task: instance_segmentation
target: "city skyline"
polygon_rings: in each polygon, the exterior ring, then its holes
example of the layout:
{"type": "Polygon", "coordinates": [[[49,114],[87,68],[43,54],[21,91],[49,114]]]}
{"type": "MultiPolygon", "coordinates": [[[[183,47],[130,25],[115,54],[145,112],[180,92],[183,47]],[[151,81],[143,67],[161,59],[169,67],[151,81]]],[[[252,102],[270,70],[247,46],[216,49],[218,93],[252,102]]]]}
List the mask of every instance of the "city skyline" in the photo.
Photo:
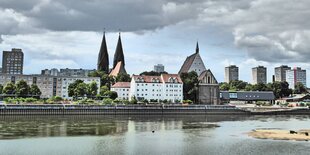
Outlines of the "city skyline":
{"type": "Polygon", "coordinates": [[[97,58],[102,38],[102,33],[104,26],[107,32],[106,36],[110,60],[113,60],[114,51],[116,46],[119,28],[121,31],[127,72],[131,74],[137,74],[147,70],[152,70],[154,64],[163,64],[168,73],[177,73],[186,57],[195,51],[195,45],[198,39],[200,47],[200,53],[207,69],[211,69],[218,81],[224,81],[224,68],[229,65],[238,65],[240,80],[251,82],[251,68],[260,65],[267,67],[267,81],[272,82],[271,78],[274,73],[274,68],[283,64],[293,67],[301,67],[309,71],[310,66],[307,62],[307,53],[310,49],[307,44],[309,40],[309,29],[305,26],[307,21],[303,20],[305,11],[310,3],[306,1],[299,1],[300,5],[294,5],[294,2],[288,1],[278,4],[277,1],[239,1],[235,2],[225,1],[208,1],[197,1],[190,3],[179,1],[162,1],[145,4],[146,9],[141,10],[158,16],[155,21],[152,16],[148,18],[136,17],[129,13],[135,13],[135,9],[128,9],[126,5],[133,6],[143,2],[132,1],[127,4],[118,2],[106,1],[106,5],[113,9],[92,11],[90,6],[85,4],[85,10],[79,5],[69,5],[73,2],[47,1],[22,2],[24,5],[17,5],[17,1],[0,2],[1,11],[4,16],[0,17],[4,21],[9,21],[0,27],[1,41],[0,47],[2,51],[14,48],[22,48],[25,55],[24,74],[39,73],[44,68],[79,68],[92,69],[96,68],[97,58]],[[66,16],[59,16],[45,10],[55,10],[66,16]],[[52,16],[51,20],[59,20],[58,26],[45,19],[52,16]],[[293,12],[280,11],[288,6],[293,12]],[[286,19],[279,19],[283,16],[293,17],[286,19]],[[112,6],[119,6],[115,12],[112,6]],[[94,16],[88,20],[84,16],[94,16]],[[260,17],[260,25],[255,22],[260,17]],[[112,20],[107,14],[114,15],[112,20]],[[265,13],[260,16],[267,9],[269,14],[265,13]],[[119,13],[123,8],[126,12],[119,13]],[[253,22],[246,20],[254,18],[253,22]],[[275,19],[270,22],[266,19],[275,19]],[[154,12],[148,12],[148,8],[154,12]],[[121,3],[116,5],[113,3],[121,3]],[[124,18],[125,13],[127,18],[124,18]]]}

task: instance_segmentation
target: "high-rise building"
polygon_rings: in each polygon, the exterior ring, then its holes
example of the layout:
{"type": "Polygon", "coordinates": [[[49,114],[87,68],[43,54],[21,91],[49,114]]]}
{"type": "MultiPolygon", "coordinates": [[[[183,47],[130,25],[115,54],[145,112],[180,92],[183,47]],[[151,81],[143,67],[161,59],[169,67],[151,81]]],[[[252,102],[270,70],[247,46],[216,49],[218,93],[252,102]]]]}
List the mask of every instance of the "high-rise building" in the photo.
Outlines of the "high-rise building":
{"type": "Polygon", "coordinates": [[[291,69],[291,67],[289,67],[286,65],[282,65],[280,66],[275,68],[275,81],[279,81],[281,82],[286,81],[286,71],[291,69]]]}
{"type": "Polygon", "coordinates": [[[252,68],[252,72],[253,84],[256,84],[261,83],[266,84],[267,82],[267,68],[263,66],[260,66],[252,68]]]}
{"type": "Polygon", "coordinates": [[[286,70],[286,81],[288,82],[289,86],[289,88],[294,89],[296,84],[298,83],[302,83],[305,87],[307,86],[306,79],[306,70],[303,70],[299,67],[295,67],[295,68],[288,70],[286,70]]]}
{"type": "Polygon", "coordinates": [[[103,35],[103,37],[99,53],[98,57],[97,68],[98,70],[103,71],[107,74],[109,73],[109,59],[107,47],[105,36],[105,32],[103,35]]]}
{"type": "Polygon", "coordinates": [[[164,65],[160,64],[156,64],[158,65],[154,65],[154,72],[162,73],[165,72],[164,67],[164,65]]]}
{"type": "Polygon", "coordinates": [[[2,73],[7,74],[23,74],[23,63],[24,55],[21,49],[17,49],[13,48],[12,51],[3,51],[2,64],[2,73]]]}
{"type": "Polygon", "coordinates": [[[231,66],[225,67],[225,82],[229,83],[230,82],[232,81],[239,80],[239,69],[238,67],[234,65],[229,65],[231,66]]]}

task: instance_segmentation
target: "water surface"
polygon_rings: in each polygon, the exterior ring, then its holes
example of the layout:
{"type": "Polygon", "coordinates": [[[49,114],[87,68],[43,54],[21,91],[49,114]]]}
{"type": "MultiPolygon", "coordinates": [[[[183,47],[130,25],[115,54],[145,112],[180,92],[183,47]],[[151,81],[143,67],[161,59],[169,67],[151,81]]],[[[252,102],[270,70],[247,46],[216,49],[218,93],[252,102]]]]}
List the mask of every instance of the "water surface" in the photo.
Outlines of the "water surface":
{"type": "Polygon", "coordinates": [[[291,130],[310,129],[310,116],[164,116],[92,116],[21,116],[9,117],[5,117],[0,117],[0,154],[11,155],[55,155],[66,155],[70,154],[79,155],[123,154],[142,155],[146,154],[150,155],[154,154],[228,154],[257,154],[272,155],[281,154],[285,155],[294,154],[309,154],[310,146],[310,142],[284,141],[275,140],[255,139],[248,136],[247,132],[259,128],[275,128],[291,130]]]}

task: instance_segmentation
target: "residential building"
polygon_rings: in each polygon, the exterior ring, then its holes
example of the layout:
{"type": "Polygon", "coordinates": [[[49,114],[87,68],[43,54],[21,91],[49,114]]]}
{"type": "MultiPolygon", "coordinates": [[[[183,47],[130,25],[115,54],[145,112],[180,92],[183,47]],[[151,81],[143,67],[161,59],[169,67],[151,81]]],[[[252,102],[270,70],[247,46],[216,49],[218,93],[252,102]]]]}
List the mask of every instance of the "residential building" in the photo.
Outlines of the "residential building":
{"type": "Polygon", "coordinates": [[[306,70],[304,70],[299,67],[295,67],[295,68],[288,70],[286,70],[286,81],[288,82],[289,86],[289,88],[294,89],[296,84],[298,83],[302,83],[305,87],[307,87],[306,78],[306,70]]]}
{"type": "Polygon", "coordinates": [[[225,82],[230,83],[228,82],[239,80],[239,69],[238,67],[234,65],[229,65],[231,66],[225,67],[225,82]]]}
{"type": "Polygon", "coordinates": [[[206,68],[201,57],[200,58],[199,50],[199,46],[197,41],[196,48],[196,52],[193,54],[187,57],[182,66],[179,72],[179,74],[183,73],[187,73],[193,71],[195,71],[196,72],[198,76],[204,71],[206,70],[206,68]]]}
{"type": "Polygon", "coordinates": [[[286,65],[282,65],[280,66],[275,68],[275,81],[277,81],[281,82],[286,81],[286,71],[291,69],[291,67],[289,67],[286,65]]]}
{"type": "Polygon", "coordinates": [[[125,100],[129,100],[130,84],[132,83],[128,82],[119,82],[115,83],[111,88],[111,91],[113,91],[117,92],[118,96],[117,98],[120,99],[125,100]]]}
{"type": "Polygon", "coordinates": [[[153,100],[154,101],[166,100],[174,103],[177,102],[181,102],[183,99],[183,83],[179,75],[175,74],[161,74],[161,76],[157,76],[133,75],[132,78],[130,86],[129,98],[130,100],[133,96],[139,100],[147,99],[149,101],[153,100]]]}
{"type": "Polygon", "coordinates": [[[58,96],[62,97],[66,99],[70,99],[72,98],[68,96],[68,87],[70,83],[72,83],[77,80],[82,80],[86,83],[88,84],[94,81],[95,82],[97,83],[98,91],[99,94],[100,82],[100,77],[75,77],[69,76],[71,77],[63,76],[42,75],[27,75],[19,74],[21,75],[7,74],[1,74],[0,77],[0,82],[4,87],[7,83],[11,82],[15,83],[21,80],[22,80],[26,81],[28,85],[36,84],[38,86],[42,93],[40,97],[43,98],[49,98],[53,96],[58,96]]]}
{"type": "Polygon", "coordinates": [[[41,71],[41,75],[45,75],[58,76],[64,76],[81,77],[88,77],[88,74],[94,71],[97,71],[94,69],[81,69],[83,68],[77,69],[68,69],[70,68],[60,69],[58,72],[58,69],[54,68],[50,70],[46,69],[41,71]]]}
{"type": "Polygon", "coordinates": [[[260,66],[252,68],[252,72],[253,84],[264,83],[262,84],[267,84],[267,68],[263,66],[260,66]]]}
{"type": "Polygon", "coordinates": [[[158,65],[154,65],[154,72],[162,73],[165,72],[164,67],[164,65],[160,64],[156,64],[158,65]]]}
{"type": "Polygon", "coordinates": [[[19,49],[13,48],[12,51],[3,51],[2,64],[2,73],[5,74],[23,74],[23,69],[24,55],[22,51],[22,49],[19,49]]]}

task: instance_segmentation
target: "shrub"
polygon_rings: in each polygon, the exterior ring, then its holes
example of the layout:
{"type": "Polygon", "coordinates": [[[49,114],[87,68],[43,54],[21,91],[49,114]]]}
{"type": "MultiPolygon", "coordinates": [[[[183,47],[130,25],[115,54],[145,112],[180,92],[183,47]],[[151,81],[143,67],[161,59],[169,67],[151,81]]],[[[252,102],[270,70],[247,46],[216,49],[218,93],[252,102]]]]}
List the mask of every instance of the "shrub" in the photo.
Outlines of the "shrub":
{"type": "Polygon", "coordinates": [[[130,104],[137,104],[138,102],[136,98],[134,97],[136,96],[133,96],[130,101],[130,104]]]}
{"type": "Polygon", "coordinates": [[[106,98],[102,100],[102,104],[107,105],[108,104],[112,104],[113,102],[113,100],[109,98],[106,98]]]}
{"type": "Polygon", "coordinates": [[[33,103],[39,101],[35,98],[25,98],[24,101],[28,103],[33,103]]]}

